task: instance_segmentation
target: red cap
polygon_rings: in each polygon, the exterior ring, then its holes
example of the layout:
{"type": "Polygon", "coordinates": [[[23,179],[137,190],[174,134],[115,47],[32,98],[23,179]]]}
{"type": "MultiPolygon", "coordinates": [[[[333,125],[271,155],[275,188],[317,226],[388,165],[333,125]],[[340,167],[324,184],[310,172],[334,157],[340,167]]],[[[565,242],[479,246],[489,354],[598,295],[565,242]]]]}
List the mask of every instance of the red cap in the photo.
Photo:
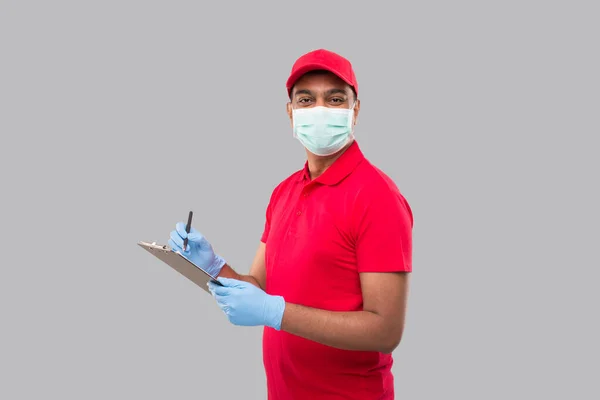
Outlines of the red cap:
{"type": "Polygon", "coordinates": [[[298,58],[294,64],[290,75],[287,81],[286,86],[288,92],[288,96],[291,95],[291,90],[296,81],[307,72],[315,70],[326,70],[334,74],[351,86],[358,96],[358,87],[355,75],[351,63],[345,58],[333,52],[323,49],[318,49],[305,54],[298,58]]]}

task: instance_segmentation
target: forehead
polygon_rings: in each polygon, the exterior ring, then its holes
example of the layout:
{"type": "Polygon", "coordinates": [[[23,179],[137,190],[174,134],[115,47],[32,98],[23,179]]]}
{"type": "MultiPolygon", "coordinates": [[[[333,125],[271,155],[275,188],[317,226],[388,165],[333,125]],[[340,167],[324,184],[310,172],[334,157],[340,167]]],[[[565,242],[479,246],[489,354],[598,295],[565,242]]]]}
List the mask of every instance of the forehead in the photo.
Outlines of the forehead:
{"type": "Polygon", "coordinates": [[[310,72],[302,76],[294,85],[294,91],[305,89],[318,92],[334,88],[346,91],[350,90],[350,86],[340,78],[334,74],[328,71],[318,71],[314,72],[310,72]]]}

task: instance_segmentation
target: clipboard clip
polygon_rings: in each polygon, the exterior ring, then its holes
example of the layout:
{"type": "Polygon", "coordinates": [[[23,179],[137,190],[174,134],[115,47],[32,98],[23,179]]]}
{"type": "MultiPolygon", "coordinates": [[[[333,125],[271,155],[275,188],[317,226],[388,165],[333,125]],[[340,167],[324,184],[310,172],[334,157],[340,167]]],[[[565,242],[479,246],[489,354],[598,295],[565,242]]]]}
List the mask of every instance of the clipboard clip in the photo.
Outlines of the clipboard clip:
{"type": "Polygon", "coordinates": [[[159,246],[156,242],[152,242],[151,245],[157,247],[158,247],[164,250],[171,250],[167,245],[159,246]]]}

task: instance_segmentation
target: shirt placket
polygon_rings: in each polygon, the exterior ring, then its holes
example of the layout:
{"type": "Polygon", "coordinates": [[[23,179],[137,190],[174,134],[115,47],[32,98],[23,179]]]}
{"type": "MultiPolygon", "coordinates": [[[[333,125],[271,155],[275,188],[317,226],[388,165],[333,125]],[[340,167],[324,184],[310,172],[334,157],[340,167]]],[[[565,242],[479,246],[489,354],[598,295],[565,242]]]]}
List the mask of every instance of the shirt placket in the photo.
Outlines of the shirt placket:
{"type": "Polygon", "coordinates": [[[291,228],[288,234],[294,236],[298,233],[298,228],[302,225],[302,221],[306,216],[307,206],[309,195],[313,186],[313,183],[305,183],[297,199],[294,207],[291,228]]]}
{"type": "Polygon", "coordinates": [[[296,212],[297,217],[302,217],[304,216],[306,212],[306,208],[308,200],[309,195],[312,190],[314,186],[314,182],[309,182],[304,185],[300,193],[300,198],[299,196],[296,212]]]}

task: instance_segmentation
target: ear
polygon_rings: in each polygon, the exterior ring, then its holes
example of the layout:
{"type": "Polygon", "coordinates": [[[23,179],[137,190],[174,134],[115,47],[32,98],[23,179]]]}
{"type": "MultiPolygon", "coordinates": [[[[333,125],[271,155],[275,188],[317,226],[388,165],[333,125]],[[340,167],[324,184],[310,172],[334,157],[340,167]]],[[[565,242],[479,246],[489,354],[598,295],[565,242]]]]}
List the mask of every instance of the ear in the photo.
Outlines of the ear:
{"type": "Polygon", "coordinates": [[[286,108],[288,116],[290,120],[290,122],[293,128],[292,106],[291,101],[287,103],[286,108]]]}
{"type": "Polygon", "coordinates": [[[354,120],[353,124],[356,125],[360,109],[360,100],[358,99],[357,98],[354,110],[354,120]]]}

